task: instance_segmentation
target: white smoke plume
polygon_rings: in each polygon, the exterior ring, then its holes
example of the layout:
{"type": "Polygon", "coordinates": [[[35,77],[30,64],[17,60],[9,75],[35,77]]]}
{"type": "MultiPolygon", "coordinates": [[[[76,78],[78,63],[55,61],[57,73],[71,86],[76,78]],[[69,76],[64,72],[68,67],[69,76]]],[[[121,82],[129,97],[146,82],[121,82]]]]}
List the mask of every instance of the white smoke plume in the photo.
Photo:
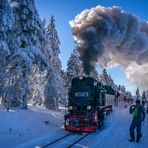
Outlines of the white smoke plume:
{"type": "Polygon", "coordinates": [[[148,88],[148,23],[142,21],[137,17],[131,14],[127,13],[123,11],[118,7],[107,8],[100,6],[95,7],[89,10],[85,10],[79,14],[73,21],[69,21],[72,28],[73,35],[78,45],[78,51],[80,55],[83,65],[84,72],[89,73],[95,69],[95,65],[99,63],[100,64],[106,67],[120,66],[125,72],[130,82],[136,83],[140,87],[146,89],[148,88]]]}

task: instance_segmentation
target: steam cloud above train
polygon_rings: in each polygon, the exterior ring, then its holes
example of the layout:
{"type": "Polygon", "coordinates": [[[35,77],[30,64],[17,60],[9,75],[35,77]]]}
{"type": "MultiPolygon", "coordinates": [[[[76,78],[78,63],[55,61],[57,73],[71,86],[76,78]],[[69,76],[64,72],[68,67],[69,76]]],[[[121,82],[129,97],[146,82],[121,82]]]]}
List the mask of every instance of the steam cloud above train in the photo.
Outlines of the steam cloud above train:
{"type": "Polygon", "coordinates": [[[106,67],[119,66],[125,71],[127,76],[130,81],[136,83],[139,87],[146,88],[148,84],[148,76],[147,78],[148,70],[148,23],[142,21],[137,17],[131,14],[127,13],[123,11],[117,7],[107,8],[100,6],[98,6],[95,8],[85,10],[78,15],[73,21],[69,21],[72,28],[73,35],[77,43],[78,47],[77,49],[80,55],[83,65],[84,72],[88,74],[95,70],[95,67],[97,63],[106,67]],[[133,67],[137,67],[136,69],[133,67]]]}

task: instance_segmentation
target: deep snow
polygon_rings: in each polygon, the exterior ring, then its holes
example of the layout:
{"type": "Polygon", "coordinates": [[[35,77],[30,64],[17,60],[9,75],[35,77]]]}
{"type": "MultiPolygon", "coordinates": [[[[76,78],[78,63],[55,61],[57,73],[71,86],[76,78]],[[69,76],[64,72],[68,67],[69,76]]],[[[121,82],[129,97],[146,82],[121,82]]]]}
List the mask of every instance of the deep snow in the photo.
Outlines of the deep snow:
{"type": "MultiPolygon", "coordinates": [[[[30,107],[29,110],[17,110],[9,112],[5,112],[2,110],[0,110],[0,148],[10,148],[14,147],[19,148],[39,148],[56,139],[68,133],[68,132],[64,131],[62,127],[63,119],[63,112],[54,112],[45,110],[38,107],[30,107]],[[45,123],[46,120],[46,125],[45,123]]],[[[148,120],[147,117],[144,124],[142,127],[143,136],[140,143],[131,143],[128,141],[129,137],[129,127],[133,116],[129,114],[128,109],[120,108],[121,109],[115,108],[112,114],[107,117],[104,128],[100,129],[95,133],[90,134],[84,139],[74,146],[72,147],[79,148],[147,148],[148,142],[148,120]]],[[[76,134],[64,140],[50,146],[49,148],[67,148],[70,144],[78,139],[83,135],[76,134]]]]}
{"type": "Polygon", "coordinates": [[[54,129],[54,131],[61,128],[63,121],[63,113],[59,111],[57,112],[50,111],[42,108],[38,107],[29,106],[29,109],[27,110],[19,109],[21,110],[12,110],[9,112],[3,111],[5,110],[0,109],[0,148],[11,148],[13,147],[29,141],[36,138],[41,137],[47,134],[50,134],[54,129]]]}

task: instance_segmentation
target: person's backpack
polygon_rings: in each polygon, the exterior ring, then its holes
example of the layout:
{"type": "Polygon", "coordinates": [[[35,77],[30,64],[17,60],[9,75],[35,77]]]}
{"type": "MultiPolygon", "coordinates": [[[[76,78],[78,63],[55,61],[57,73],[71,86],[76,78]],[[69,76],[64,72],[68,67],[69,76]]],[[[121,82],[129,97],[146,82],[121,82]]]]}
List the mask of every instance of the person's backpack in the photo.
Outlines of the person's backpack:
{"type": "Polygon", "coordinates": [[[132,114],[133,114],[135,107],[135,105],[131,105],[129,109],[129,113],[132,114]]]}
{"type": "Polygon", "coordinates": [[[138,107],[135,107],[133,111],[133,115],[136,119],[139,115],[140,111],[138,107]]]}
{"type": "Polygon", "coordinates": [[[137,119],[139,119],[143,121],[144,121],[145,117],[145,112],[143,108],[142,107],[142,106],[139,107],[135,106],[133,113],[133,117],[137,119]]]}

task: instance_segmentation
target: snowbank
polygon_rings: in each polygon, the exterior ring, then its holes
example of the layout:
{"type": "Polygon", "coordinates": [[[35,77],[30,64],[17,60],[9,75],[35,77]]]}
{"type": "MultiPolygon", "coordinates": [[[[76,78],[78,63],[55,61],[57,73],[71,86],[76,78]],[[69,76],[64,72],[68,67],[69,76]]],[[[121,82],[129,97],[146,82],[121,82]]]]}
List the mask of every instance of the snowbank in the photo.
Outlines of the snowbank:
{"type": "Polygon", "coordinates": [[[29,109],[27,110],[12,110],[9,112],[3,111],[5,110],[0,109],[0,147],[3,148],[11,148],[13,147],[29,141],[33,139],[35,139],[39,137],[43,137],[44,135],[49,134],[54,130],[55,131],[59,129],[60,130],[62,126],[63,120],[63,113],[59,111],[60,112],[55,112],[44,109],[37,107],[29,106],[29,109]]]}

